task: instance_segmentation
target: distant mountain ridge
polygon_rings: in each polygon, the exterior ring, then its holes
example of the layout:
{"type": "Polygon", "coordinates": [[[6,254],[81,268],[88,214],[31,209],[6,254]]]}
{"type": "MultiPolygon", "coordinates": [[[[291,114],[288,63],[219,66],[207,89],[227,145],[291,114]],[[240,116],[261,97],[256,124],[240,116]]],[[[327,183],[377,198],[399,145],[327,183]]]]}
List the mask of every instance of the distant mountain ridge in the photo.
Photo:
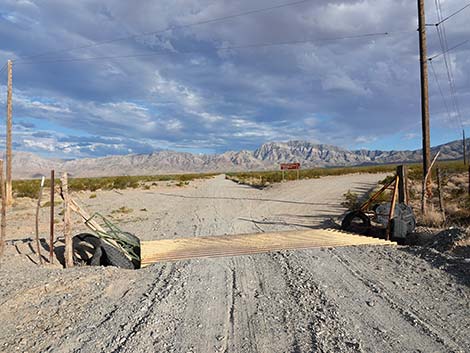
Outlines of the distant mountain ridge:
{"type": "MultiPolygon", "coordinates": [[[[167,151],[158,151],[148,154],[133,154],[71,160],[49,159],[27,152],[15,152],[13,160],[13,173],[15,178],[33,178],[43,175],[48,175],[51,169],[58,171],[67,171],[73,176],[91,177],[100,176],[165,174],[172,173],[244,171],[278,169],[279,163],[294,162],[300,162],[303,168],[327,167],[408,162],[416,162],[421,160],[421,150],[406,151],[355,150],[351,151],[333,145],[317,144],[306,141],[290,141],[288,142],[270,142],[262,145],[254,151],[230,151],[220,154],[194,154],[185,152],[167,151]]],[[[431,148],[433,154],[441,151],[440,159],[458,159],[463,157],[462,142],[458,140],[431,148]]]]}

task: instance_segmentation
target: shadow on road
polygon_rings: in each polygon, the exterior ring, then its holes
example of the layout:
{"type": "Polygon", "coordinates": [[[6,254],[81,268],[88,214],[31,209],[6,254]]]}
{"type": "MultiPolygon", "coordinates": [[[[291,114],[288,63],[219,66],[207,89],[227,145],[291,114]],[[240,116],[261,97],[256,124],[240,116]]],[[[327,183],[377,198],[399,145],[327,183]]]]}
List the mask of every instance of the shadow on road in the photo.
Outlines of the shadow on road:
{"type": "Polygon", "coordinates": [[[268,199],[262,198],[244,198],[216,196],[213,197],[209,196],[192,196],[182,195],[167,193],[153,193],[158,194],[164,196],[175,197],[189,199],[200,199],[221,200],[254,201],[269,202],[284,203],[293,204],[310,205],[333,206],[337,206],[337,203],[333,203],[311,202],[306,202],[287,200],[268,199]]]}
{"type": "MultiPolygon", "coordinates": [[[[296,219],[294,218],[290,220],[258,220],[240,217],[238,220],[246,221],[258,225],[279,225],[301,227],[311,229],[339,228],[339,225],[334,221],[334,217],[337,217],[337,215],[320,215],[318,216],[306,216],[310,219],[318,219],[318,222],[310,223],[302,223],[302,219],[296,219]]],[[[304,217],[303,215],[299,217],[304,217]]]]}
{"type": "MultiPolygon", "coordinates": [[[[23,255],[36,265],[40,265],[39,257],[37,252],[35,240],[31,238],[25,238],[21,239],[11,239],[6,241],[7,244],[11,244],[15,249],[18,255],[23,255]]],[[[58,261],[63,267],[65,263],[64,255],[65,249],[64,243],[61,240],[56,240],[54,244],[54,261],[58,261]]],[[[41,256],[43,263],[49,263],[49,245],[45,238],[40,238],[41,256]]]]}

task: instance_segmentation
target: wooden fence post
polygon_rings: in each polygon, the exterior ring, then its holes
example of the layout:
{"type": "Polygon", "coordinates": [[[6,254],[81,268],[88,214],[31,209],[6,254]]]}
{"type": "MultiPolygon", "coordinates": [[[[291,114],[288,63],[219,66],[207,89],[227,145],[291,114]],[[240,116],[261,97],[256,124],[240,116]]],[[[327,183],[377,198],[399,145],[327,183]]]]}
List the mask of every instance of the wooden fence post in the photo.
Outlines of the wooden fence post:
{"type": "Polygon", "coordinates": [[[70,268],[74,266],[73,259],[73,249],[71,233],[70,206],[70,200],[68,192],[68,176],[66,172],[64,172],[61,179],[62,187],[62,191],[64,202],[64,229],[65,247],[65,251],[64,255],[65,259],[65,267],[70,268]]]}
{"type": "Polygon", "coordinates": [[[398,166],[396,172],[399,177],[398,190],[398,202],[408,204],[407,189],[407,171],[406,166],[402,165],[398,166]]]}
{"type": "Polygon", "coordinates": [[[49,252],[49,261],[52,265],[54,258],[54,211],[55,205],[54,206],[55,199],[54,201],[55,191],[55,171],[51,169],[50,193],[50,231],[49,252]]]}
{"type": "Polygon", "coordinates": [[[6,201],[5,188],[4,171],[3,160],[0,159],[0,175],[1,203],[1,209],[0,232],[0,259],[1,259],[4,253],[5,244],[6,230],[6,201]]]}
{"type": "Polygon", "coordinates": [[[442,183],[441,172],[439,167],[436,168],[437,176],[437,183],[438,189],[439,205],[440,211],[443,217],[443,221],[446,222],[446,218],[444,202],[442,188],[442,183]]]}
{"type": "Polygon", "coordinates": [[[40,210],[43,191],[45,181],[45,177],[43,176],[41,180],[40,188],[39,192],[37,205],[36,209],[35,226],[35,237],[37,250],[40,263],[41,264],[43,264],[43,262],[40,249],[39,232],[39,216],[40,210]]]}

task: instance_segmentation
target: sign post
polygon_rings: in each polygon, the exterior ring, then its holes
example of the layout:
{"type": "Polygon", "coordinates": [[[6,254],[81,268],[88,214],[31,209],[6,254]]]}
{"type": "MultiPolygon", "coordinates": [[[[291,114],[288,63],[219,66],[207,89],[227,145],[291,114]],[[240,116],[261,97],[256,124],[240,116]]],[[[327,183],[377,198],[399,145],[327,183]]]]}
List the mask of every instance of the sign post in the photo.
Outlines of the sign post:
{"type": "Polygon", "coordinates": [[[283,181],[286,179],[284,178],[285,174],[284,170],[296,170],[297,172],[297,180],[299,180],[300,174],[299,175],[300,167],[301,167],[300,163],[283,163],[279,165],[282,172],[282,181],[283,181]]]}

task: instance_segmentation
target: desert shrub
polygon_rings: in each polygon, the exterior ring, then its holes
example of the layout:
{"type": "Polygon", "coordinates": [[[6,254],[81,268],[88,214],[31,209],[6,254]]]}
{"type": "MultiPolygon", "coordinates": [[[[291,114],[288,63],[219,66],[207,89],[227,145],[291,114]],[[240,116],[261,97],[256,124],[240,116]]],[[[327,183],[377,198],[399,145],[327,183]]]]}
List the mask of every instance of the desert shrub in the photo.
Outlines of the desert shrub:
{"type": "MultiPolygon", "coordinates": [[[[93,192],[99,190],[125,189],[128,188],[137,188],[145,182],[170,181],[174,180],[185,183],[195,179],[203,179],[210,178],[217,175],[213,173],[197,174],[192,174],[159,175],[151,176],[125,176],[105,177],[83,178],[68,178],[69,190],[74,191],[82,191],[87,190],[93,192]]],[[[31,180],[13,180],[12,184],[15,197],[22,197],[37,198],[40,187],[40,179],[33,179],[31,180]]],[[[50,187],[50,180],[46,180],[45,187],[50,187]]]]}
{"type": "MultiPolygon", "coordinates": [[[[379,165],[375,166],[346,167],[332,168],[325,168],[305,169],[299,171],[299,179],[313,179],[325,176],[336,176],[357,173],[375,173],[392,172],[396,169],[396,165],[379,165]]],[[[269,183],[276,183],[282,181],[282,171],[259,171],[257,172],[245,172],[227,173],[226,178],[237,182],[252,185],[254,180],[258,179],[257,185],[260,179],[263,186],[269,183]]],[[[285,180],[297,180],[297,171],[285,171],[285,180]]]]}
{"type": "MultiPolygon", "coordinates": [[[[49,201],[48,201],[44,203],[40,206],[44,208],[49,207],[51,206],[51,202],[49,201]]],[[[54,206],[58,206],[62,204],[62,201],[58,200],[60,201],[54,201],[54,206]]]]}
{"type": "Polygon", "coordinates": [[[391,182],[395,179],[395,175],[390,175],[383,179],[384,180],[379,181],[379,184],[384,185],[385,185],[391,182]]]}
{"type": "Polygon", "coordinates": [[[345,207],[350,210],[355,210],[359,208],[360,206],[359,202],[359,198],[357,194],[348,190],[349,191],[344,194],[343,193],[344,201],[340,204],[344,207],[345,207]]]}
{"type": "Polygon", "coordinates": [[[16,197],[24,197],[37,198],[39,193],[41,180],[16,180],[12,182],[12,184],[13,190],[16,197]]]}
{"type": "Polygon", "coordinates": [[[118,209],[114,209],[116,210],[111,211],[111,214],[115,214],[119,213],[126,214],[134,212],[132,208],[125,207],[127,206],[123,206],[118,209]]]}
{"type": "Polygon", "coordinates": [[[443,214],[435,210],[428,210],[425,215],[421,215],[419,218],[419,223],[424,226],[435,227],[441,226],[444,223],[443,214]]]}

